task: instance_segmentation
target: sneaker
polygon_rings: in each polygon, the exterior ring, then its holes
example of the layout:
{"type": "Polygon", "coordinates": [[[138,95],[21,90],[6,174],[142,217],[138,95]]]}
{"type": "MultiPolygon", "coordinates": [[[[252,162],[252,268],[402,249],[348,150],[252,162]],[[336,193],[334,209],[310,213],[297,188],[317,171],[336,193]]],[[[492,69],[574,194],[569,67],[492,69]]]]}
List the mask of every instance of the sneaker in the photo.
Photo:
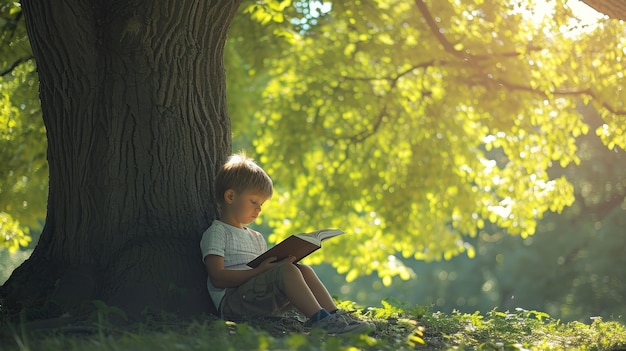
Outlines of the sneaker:
{"type": "Polygon", "coordinates": [[[345,310],[340,309],[335,312],[336,316],[337,315],[345,321],[350,325],[359,324],[365,324],[366,327],[371,331],[375,330],[375,326],[372,322],[364,321],[354,317],[352,314],[345,310]]]}
{"type": "Polygon", "coordinates": [[[349,324],[342,315],[338,315],[335,313],[320,320],[312,324],[311,327],[314,328],[324,329],[328,334],[333,334],[356,333],[366,331],[368,328],[366,324],[362,323],[349,324]]]}

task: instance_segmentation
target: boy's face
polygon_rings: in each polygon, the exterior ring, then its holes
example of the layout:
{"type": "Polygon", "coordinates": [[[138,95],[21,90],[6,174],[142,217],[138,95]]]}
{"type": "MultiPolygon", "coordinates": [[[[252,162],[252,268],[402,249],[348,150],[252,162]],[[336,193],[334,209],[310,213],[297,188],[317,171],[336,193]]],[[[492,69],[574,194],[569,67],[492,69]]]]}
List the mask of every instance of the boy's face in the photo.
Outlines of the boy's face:
{"type": "Polygon", "coordinates": [[[253,222],[259,215],[262,209],[262,205],[269,199],[269,196],[264,195],[248,191],[242,193],[238,193],[231,189],[228,189],[225,195],[226,206],[227,210],[226,213],[222,212],[227,216],[224,219],[231,223],[228,224],[239,226],[244,226],[253,222]]]}

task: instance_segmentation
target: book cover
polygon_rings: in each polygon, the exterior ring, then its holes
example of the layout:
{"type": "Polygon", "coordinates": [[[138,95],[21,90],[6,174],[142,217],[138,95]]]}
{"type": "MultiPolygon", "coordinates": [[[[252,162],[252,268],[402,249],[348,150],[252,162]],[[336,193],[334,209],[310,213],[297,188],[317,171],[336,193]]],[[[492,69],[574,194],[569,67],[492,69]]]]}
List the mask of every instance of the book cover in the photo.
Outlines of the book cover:
{"type": "Polygon", "coordinates": [[[268,250],[247,264],[250,267],[255,268],[261,264],[266,259],[270,257],[277,257],[276,261],[282,260],[290,256],[295,256],[296,258],[295,263],[317,250],[321,248],[322,241],[329,238],[343,234],[343,231],[335,229],[323,229],[312,232],[292,235],[268,250]]]}

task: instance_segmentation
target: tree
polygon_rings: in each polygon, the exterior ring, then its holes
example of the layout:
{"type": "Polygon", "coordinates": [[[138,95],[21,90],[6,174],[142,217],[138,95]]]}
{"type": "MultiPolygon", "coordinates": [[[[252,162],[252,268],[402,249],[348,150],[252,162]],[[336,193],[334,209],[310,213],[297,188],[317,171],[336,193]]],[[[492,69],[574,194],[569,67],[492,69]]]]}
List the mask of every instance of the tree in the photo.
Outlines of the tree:
{"type": "Polygon", "coordinates": [[[100,299],[125,310],[132,318],[151,308],[190,313],[210,310],[204,279],[206,275],[199,255],[198,240],[217,212],[211,183],[216,171],[230,151],[230,124],[226,108],[223,57],[227,31],[241,1],[200,2],[190,1],[165,2],[137,1],[120,4],[73,1],[51,2],[34,0],[21,2],[39,75],[41,107],[48,138],[49,190],[46,222],[39,242],[30,259],[18,268],[2,288],[1,295],[8,308],[21,308],[23,304],[48,302],[49,311],[84,310],[92,299],[100,299]]]}
{"type": "MultiPolygon", "coordinates": [[[[580,99],[593,102],[605,121],[600,133],[609,147],[624,147],[623,120],[623,63],[623,25],[608,19],[590,33],[580,32],[569,8],[560,2],[543,20],[532,20],[531,12],[513,2],[487,3],[469,0],[457,7],[450,3],[389,0],[333,3],[273,1],[243,7],[244,13],[258,22],[248,34],[258,40],[246,40],[236,31],[230,32],[237,49],[233,58],[243,61],[251,80],[264,84],[261,100],[237,111],[258,111],[244,120],[252,122],[258,159],[275,179],[281,195],[273,200],[266,219],[276,229],[270,239],[276,240],[291,231],[323,226],[347,227],[354,233],[330,244],[310,262],[326,259],[351,278],[376,271],[387,285],[393,276],[410,277],[413,272],[401,263],[402,256],[431,260],[476,253],[470,241],[492,222],[514,235],[530,236],[546,211],[559,211],[574,201],[573,188],[564,177],[552,177],[547,170],[552,164],[578,162],[575,140],[590,130],[574,108],[580,99]]],[[[40,76],[43,113],[49,138],[50,189],[47,221],[33,257],[18,269],[0,292],[10,307],[32,298],[59,304],[58,310],[84,307],[79,303],[98,298],[138,315],[146,306],[189,312],[208,309],[203,283],[205,275],[196,254],[198,237],[216,213],[210,179],[230,148],[228,113],[225,108],[222,57],[227,33],[239,1],[208,5],[184,1],[176,5],[133,2],[122,5],[44,4],[31,0],[23,4],[40,76]],[[76,293],[70,292],[78,285],[85,287],[76,293]]]]}

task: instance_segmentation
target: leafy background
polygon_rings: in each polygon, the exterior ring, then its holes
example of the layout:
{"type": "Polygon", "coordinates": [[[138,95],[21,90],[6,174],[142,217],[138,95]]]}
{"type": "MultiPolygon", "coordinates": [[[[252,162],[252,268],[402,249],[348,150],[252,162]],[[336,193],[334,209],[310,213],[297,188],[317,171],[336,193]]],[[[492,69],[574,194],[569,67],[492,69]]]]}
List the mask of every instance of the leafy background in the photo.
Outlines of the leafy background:
{"type": "MultiPolygon", "coordinates": [[[[229,104],[233,127],[234,150],[247,149],[275,180],[277,191],[257,225],[274,243],[290,233],[324,227],[340,227],[350,234],[330,241],[307,262],[316,264],[332,291],[370,306],[389,296],[411,303],[430,305],[442,311],[507,309],[517,307],[547,311],[558,318],[585,320],[596,315],[619,317],[626,311],[624,273],[625,223],[624,88],[626,39],[624,23],[599,16],[586,23],[573,11],[575,1],[536,1],[487,3],[480,1],[431,2],[382,0],[328,3],[268,0],[262,3],[246,3],[232,27],[226,56],[229,104]]],[[[18,3],[2,0],[0,4],[0,99],[0,244],[8,249],[0,251],[3,281],[34,245],[45,214],[46,185],[45,133],[37,98],[37,77],[18,3]]]]}

